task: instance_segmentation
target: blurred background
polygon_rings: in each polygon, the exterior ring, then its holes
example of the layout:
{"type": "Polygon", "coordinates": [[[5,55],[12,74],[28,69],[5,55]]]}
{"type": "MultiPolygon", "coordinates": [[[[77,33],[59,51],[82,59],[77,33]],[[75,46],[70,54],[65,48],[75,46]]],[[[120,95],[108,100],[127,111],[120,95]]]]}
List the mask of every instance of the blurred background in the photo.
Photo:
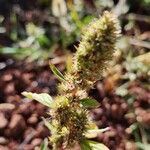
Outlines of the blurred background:
{"type": "Polygon", "coordinates": [[[91,114],[100,128],[111,127],[110,131],[100,134],[96,140],[104,143],[112,150],[150,150],[150,0],[10,0],[0,0],[0,150],[31,150],[40,145],[45,137],[49,135],[49,131],[45,128],[41,118],[42,116],[47,117],[47,109],[39,103],[29,101],[20,95],[22,91],[42,92],[46,92],[53,96],[57,95],[57,86],[59,82],[49,69],[49,63],[56,65],[61,72],[69,70],[73,53],[76,51],[75,46],[78,46],[82,32],[87,24],[96,17],[100,16],[105,9],[111,11],[119,18],[122,31],[122,36],[117,43],[117,50],[115,54],[115,58],[111,65],[113,65],[104,76],[104,79],[98,81],[90,91],[89,95],[101,103],[101,107],[90,110],[91,114]]]}

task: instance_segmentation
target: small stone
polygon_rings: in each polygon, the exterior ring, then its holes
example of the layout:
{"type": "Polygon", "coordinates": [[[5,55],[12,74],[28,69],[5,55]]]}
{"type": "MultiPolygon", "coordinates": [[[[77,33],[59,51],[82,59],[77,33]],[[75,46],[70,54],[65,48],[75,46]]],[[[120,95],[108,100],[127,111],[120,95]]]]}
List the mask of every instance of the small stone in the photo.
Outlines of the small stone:
{"type": "Polygon", "coordinates": [[[30,124],[35,124],[39,121],[38,120],[37,114],[35,114],[31,115],[31,117],[26,121],[30,124]]]}
{"type": "Polygon", "coordinates": [[[11,149],[12,150],[18,150],[20,145],[17,141],[13,140],[9,140],[9,142],[7,146],[8,146],[9,150],[11,149]]]}
{"type": "Polygon", "coordinates": [[[15,109],[15,105],[14,105],[10,103],[3,103],[1,104],[0,105],[0,111],[7,112],[13,111],[15,109]]]}
{"type": "Polygon", "coordinates": [[[36,138],[32,140],[31,144],[35,147],[35,146],[39,146],[41,144],[42,140],[41,138],[36,138]]]}
{"type": "Polygon", "coordinates": [[[13,82],[9,83],[8,83],[5,88],[4,90],[5,94],[12,94],[13,93],[14,95],[15,91],[15,86],[13,82]]]}
{"type": "Polygon", "coordinates": [[[37,112],[38,116],[42,116],[45,117],[46,106],[45,108],[45,106],[40,104],[41,103],[37,103],[36,106],[36,114],[37,112]]]}
{"type": "Polygon", "coordinates": [[[48,136],[50,132],[49,131],[48,129],[41,125],[38,125],[37,129],[36,130],[37,132],[36,137],[40,138],[44,138],[48,136]]]}
{"type": "Polygon", "coordinates": [[[149,127],[150,125],[150,113],[148,113],[144,115],[142,121],[143,124],[149,127]]]}
{"type": "Polygon", "coordinates": [[[23,114],[25,116],[30,116],[28,115],[32,114],[32,112],[33,112],[35,108],[33,104],[29,103],[25,103],[21,105],[20,104],[18,111],[18,113],[23,114]]]}
{"type": "Polygon", "coordinates": [[[5,145],[9,142],[8,141],[5,137],[0,137],[0,145],[5,145]]]}
{"type": "Polygon", "coordinates": [[[118,105],[114,104],[111,106],[111,114],[114,118],[118,117],[119,113],[118,115],[119,112],[119,108],[118,105]]]}
{"type": "Polygon", "coordinates": [[[15,137],[19,137],[24,131],[26,127],[26,124],[23,117],[22,116],[18,114],[14,114],[11,119],[10,122],[9,126],[10,132],[11,135],[15,137]]]}
{"type": "Polygon", "coordinates": [[[7,126],[8,122],[8,121],[3,113],[0,113],[0,129],[3,129],[7,126]]]}
{"type": "Polygon", "coordinates": [[[26,144],[25,146],[24,144],[23,150],[33,150],[35,148],[30,144],[26,144]]]}
{"type": "Polygon", "coordinates": [[[3,81],[7,82],[11,80],[12,80],[13,77],[12,74],[5,74],[2,79],[3,81]]]}
{"type": "Polygon", "coordinates": [[[18,105],[19,102],[20,104],[20,96],[18,95],[8,95],[6,99],[6,102],[9,103],[16,105],[18,105]]]}
{"type": "Polygon", "coordinates": [[[96,108],[92,110],[92,118],[97,121],[98,120],[99,120],[103,113],[103,109],[101,108],[96,108]]]}
{"type": "Polygon", "coordinates": [[[126,112],[128,108],[128,105],[126,103],[122,103],[121,105],[121,109],[122,108],[124,112],[126,112]]]}
{"type": "Polygon", "coordinates": [[[11,150],[7,147],[5,146],[1,146],[0,144],[0,150],[11,150]]]}
{"type": "Polygon", "coordinates": [[[33,136],[32,140],[34,137],[37,133],[37,132],[34,128],[30,127],[29,127],[25,130],[23,138],[25,139],[25,138],[31,134],[33,135],[32,138],[33,136]]]}

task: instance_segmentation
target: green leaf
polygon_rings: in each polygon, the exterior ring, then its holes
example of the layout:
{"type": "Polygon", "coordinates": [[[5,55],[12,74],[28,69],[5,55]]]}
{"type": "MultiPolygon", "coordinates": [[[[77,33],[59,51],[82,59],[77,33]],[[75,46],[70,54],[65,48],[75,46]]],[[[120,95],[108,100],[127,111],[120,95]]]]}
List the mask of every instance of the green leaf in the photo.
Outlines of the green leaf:
{"type": "Polygon", "coordinates": [[[50,64],[50,67],[52,71],[58,78],[59,79],[63,81],[65,81],[65,78],[61,72],[52,64],[50,64]]]}
{"type": "Polygon", "coordinates": [[[46,137],[40,146],[40,150],[49,150],[48,145],[48,141],[46,137]]]}
{"type": "Polygon", "coordinates": [[[143,150],[150,150],[150,144],[145,144],[140,142],[136,142],[136,143],[138,147],[139,148],[143,150]]]}
{"type": "Polygon", "coordinates": [[[98,107],[100,105],[95,99],[87,98],[83,98],[85,99],[81,99],[80,102],[83,106],[84,107],[89,108],[98,107]]]}
{"type": "Polygon", "coordinates": [[[87,140],[85,140],[80,143],[81,149],[82,150],[109,150],[104,144],[93,141],[87,140]]]}
{"type": "Polygon", "coordinates": [[[90,146],[92,149],[93,150],[109,150],[104,144],[93,141],[88,141],[90,146]]]}
{"type": "Polygon", "coordinates": [[[46,127],[50,130],[52,130],[52,126],[46,119],[42,117],[43,120],[46,127]]]}
{"type": "Polygon", "coordinates": [[[91,148],[86,140],[82,141],[80,143],[81,150],[92,150],[92,148],[91,148]]]}
{"type": "Polygon", "coordinates": [[[106,128],[100,129],[93,129],[87,130],[86,134],[85,132],[85,137],[90,138],[96,138],[99,133],[102,133],[109,130],[111,128],[107,127],[106,128]]]}
{"type": "Polygon", "coordinates": [[[23,95],[28,98],[31,99],[33,99],[48,107],[51,107],[51,105],[53,102],[52,97],[49,95],[45,93],[38,94],[30,92],[22,92],[22,96],[23,95]]]}

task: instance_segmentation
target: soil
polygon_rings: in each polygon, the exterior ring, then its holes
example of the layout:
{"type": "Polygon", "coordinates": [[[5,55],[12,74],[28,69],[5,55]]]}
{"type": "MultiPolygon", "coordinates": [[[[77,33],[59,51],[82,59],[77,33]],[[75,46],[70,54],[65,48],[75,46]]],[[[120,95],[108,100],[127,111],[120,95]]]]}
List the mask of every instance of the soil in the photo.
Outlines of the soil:
{"type": "MultiPolygon", "coordinates": [[[[0,57],[0,68],[1,66],[0,75],[0,103],[3,103],[3,107],[0,107],[0,150],[33,150],[37,146],[41,144],[42,140],[46,137],[50,135],[49,130],[43,125],[42,117],[47,117],[47,108],[40,104],[29,100],[21,96],[21,92],[25,91],[38,92],[36,93],[46,92],[53,96],[57,95],[57,86],[58,82],[57,80],[49,69],[48,60],[42,65],[40,66],[33,63],[27,63],[24,61],[17,61],[13,59],[5,57],[0,57]]],[[[112,150],[136,150],[135,141],[135,137],[131,133],[130,125],[132,125],[137,121],[141,123],[145,127],[150,126],[150,113],[147,109],[150,105],[150,91],[143,87],[141,83],[137,81],[131,82],[128,89],[130,94],[134,95],[135,100],[130,107],[126,100],[116,95],[113,89],[112,84],[108,78],[97,82],[94,88],[90,89],[89,95],[96,99],[101,104],[98,108],[90,110],[91,114],[99,127],[100,128],[111,127],[108,131],[101,134],[94,140],[102,142],[108,146],[112,150]]],[[[63,71],[65,67],[64,63],[60,63],[56,66],[62,71],[63,71]]]]}
{"type": "MultiPolygon", "coordinates": [[[[10,56],[4,56],[0,53],[0,131],[0,150],[33,150],[35,147],[40,145],[44,138],[50,135],[49,130],[44,125],[41,117],[48,117],[47,115],[48,109],[42,105],[34,101],[30,101],[22,96],[20,92],[27,91],[39,93],[45,92],[54,97],[57,93],[57,89],[58,81],[49,68],[49,60],[45,60],[44,64],[40,65],[35,62],[29,63],[24,60],[20,61],[15,59],[10,56]]],[[[137,150],[136,143],[139,136],[144,138],[143,127],[150,136],[150,87],[149,89],[142,83],[150,81],[149,79],[142,78],[134,81],[130,81],[128,87],[128,95],[122,97],[115,94],[115,90],[119,84],[121,85],[126,82],[121,79],[116,79],[116,75],[118,76],[121,72],[117,72],[115,76],[111,75],[97,82],[93,88],[89,91],[89,95],[97,100],[101,105],[97,108],[90,110],[91,115],[96,122],[99,128],[109,127],[109,130],[103,133],[99,134],[95,140],[103,143],[108,146],[112,150],[137,150]],[[139,126],[139,128],[135,127],[139,126]]],[[[54,20],[55,24],[50,22],[49,13],[51,14],[49,3],[49,1],[33,0],[28,1],[26,0],[8,2],[7,0],[0,0],[0,13],[4,18],[2,25],[6,28],[6,33],[0,33],[0,46],[12,47],[15,42],[9,35],[17,28],[18,35],[22,37],[21,35],[25,28],[26,23],[32,22],[47,29],[47,36],[56,37],[60,29],[55,28],[60,26],[56,20],[54,20]],[[14,22],[12,18],[14,13],[18,21],[14,22]]],[[[126,15],[121,16],[122,22],[122,28],[123,32],[126,36],[135,37],[140,40],[145,41],[149,41],[149,22],[147,19],[150,13],[148,5],[144,7],[141,3],[143,1],[131,1],[127,0],[129,7],[129,11],[127,14],[134,14],[130,19],[126,15]]],[[[63,61],[57,61],[64,56],[62,50],[58,50],[54,56],[58,58],[55,62],[60,71],[64,71],[65,67],[64,58],[63,61]]],[[[88,13],[92,10],[94,15],[96,11],[95,6],[92,0],[84,0],[88,13]]],[[[143,47],[135,44],[136,49],[135,53],[142,52],[143,47]]],[[[70,50],[74,48],[74,44],[67,48],[70,50]]],[[[126,71],[123,67],[121,73],[125,74],[126,71]]],[[[114,4],[118,4],[118,0],[114,0],[114,4]]],[[[128,9],[125,5],[125,10],[128,9]]]]}

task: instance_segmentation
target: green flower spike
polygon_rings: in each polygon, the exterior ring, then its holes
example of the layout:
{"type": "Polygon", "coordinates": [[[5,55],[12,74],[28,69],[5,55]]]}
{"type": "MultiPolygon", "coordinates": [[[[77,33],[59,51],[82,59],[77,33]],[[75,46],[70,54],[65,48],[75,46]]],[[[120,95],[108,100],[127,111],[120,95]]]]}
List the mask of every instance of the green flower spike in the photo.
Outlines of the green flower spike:
{"type": "Polygon", "coordinates": [[[108,150],[108,148],[102,144],[86,139],[90,137],[96,137],[98,132],[99,134],[103,130],[98,129],[95,124],[90,118],[88,113],[87,108],[96,107],[98,102],[94,100],[87,96],[87,92],[91,85],[96,81],[101,78],[109,63],[113,58],[113,54],[115,50],[115,44],[118,37],[120,33],[120,28],[117,19],[111,13],[106,11],[103,16],[96,20],[92,22],[84,29],[81,40],[74,58],[72,67],[72,71],[68,73],[64,76],[59,72],[55,66],[51,65],[51,68],[53,72],[62,82],[59,87],[59,96],[56,97],[54,102],[50,96],[44,93],[40,94],[24,92],[23,95],[31,99],[34,99],[41,103],[50,108],[50,113],[51,118],[49,121],[45,120],[45,125],[51,130],[51,135],[49,139],[52,146],[53,146],[53,150],[60,150],[68,148],[72,148],[76,143],[80,144],[81,150],[108,150]]]}
{"type": "Polygon", "coordinates": [[[72,67],[76,70],[74,71],[77,76],[78,76],[78,80],[82,80],[82,84],[84,84],[84,86],[89,86],[87,85],[92,84],[96,81],[101,78],[104,72],[108,66],[109,60],[110,62],[113,58],[113,54],[115,50],[115,45],[116,41],[120,34],[120,27],[116,18],[109,12],[105,11],[103,15],[103,16],[89,24],[85,29],[82,36],[81,41],[78,48],[76,53],[74,67],[72,67]]]}
{"type": "Polygon", "coordinates": [[[65,77],[68,82],[63,82],[60,86],[60,91],[68,94],[73,91],[75,92],[81,90],[85,90],[87,91],[93,83],[101,78],[103,74],[106,70],[109,64],[109,63],[113,58],[113,54],[116,48],[115,45],[117,40],[120,35],[120,27],[118,21],[113,14],[107,11],[105,11],[103,15],[98,19],[95,20],[88,25],[83,31],[82,35],[81,40],[78,47],[77,46],[77,51],[74,57],[72,71],[71,73],[65,75],[65,77]],[[74,90],[77,89],[79,90],[74,90]]]}

